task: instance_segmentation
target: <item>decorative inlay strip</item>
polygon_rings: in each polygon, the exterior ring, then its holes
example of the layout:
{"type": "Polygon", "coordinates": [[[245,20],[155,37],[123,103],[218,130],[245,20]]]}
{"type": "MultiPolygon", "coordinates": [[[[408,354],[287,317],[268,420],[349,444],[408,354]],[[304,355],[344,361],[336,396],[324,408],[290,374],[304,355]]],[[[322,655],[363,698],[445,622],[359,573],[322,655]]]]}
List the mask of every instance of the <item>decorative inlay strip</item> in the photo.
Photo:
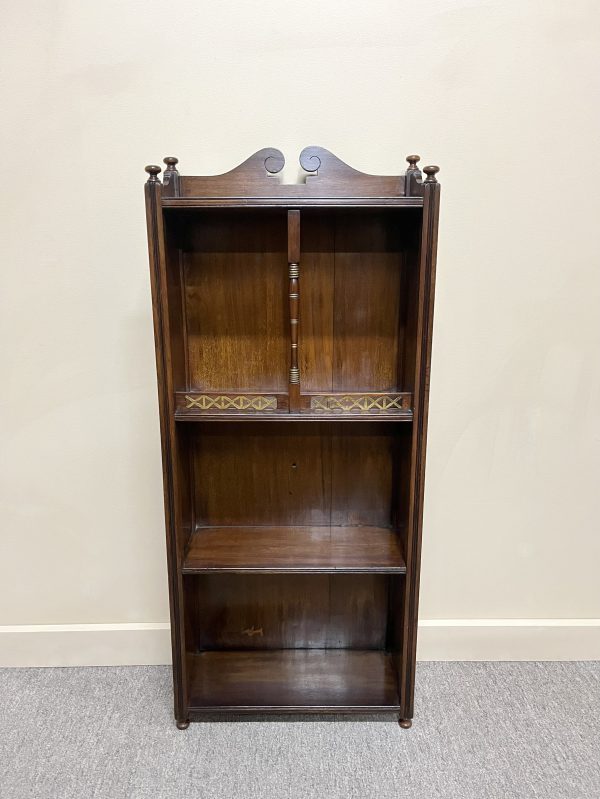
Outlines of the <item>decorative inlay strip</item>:
{"type": "Polygon", "coordinates": [[[310,406],[312,410],[328,411],[357,412],[361,413],[399,411],[408,409],[408,395],[397,394],[379,395],[355,394],[332,396],[312,396],[310,406]]]}
{"type": "Polygon", "coordinates": [[[226,395],[217,396],[203,395],[192,396],[186,395],[186,408],[190,409],[197,408],[201,410],[254,410],[258,411],[273,410],[277,410],[277,400],[275,396],[252,395],[251,396],[241,395],[226,396],[226,395]]]}

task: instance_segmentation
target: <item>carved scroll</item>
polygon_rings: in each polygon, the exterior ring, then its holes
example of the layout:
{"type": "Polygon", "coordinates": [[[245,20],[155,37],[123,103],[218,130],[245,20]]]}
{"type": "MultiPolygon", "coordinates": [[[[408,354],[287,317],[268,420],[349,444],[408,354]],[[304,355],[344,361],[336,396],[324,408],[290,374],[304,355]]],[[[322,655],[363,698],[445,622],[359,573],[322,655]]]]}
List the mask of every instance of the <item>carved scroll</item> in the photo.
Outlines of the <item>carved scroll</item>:
{"type": "Polygon", "coordinates": [[[181,176],[178,186],[179,197],[203,197],[207,198],[230,197],[264,197],[277,196],[282,185],[275,176],[283,169],[285,162],[283,154],[277,148],[264,148],[251,156],[241,164],[228,172],[219,175],[199,176],[181,176]]]}
{"type": "Polygon", "coordinates": [[[373,175],[361,172],[348,165],[332,153],[324,148],[316,146],[308,146],[302,151],[299,158],[301,167],[309,173],[306,178],[305,192],[307,196],[316,196],[339,197],[347,196],[362,197],[399,197],[405,195],[405,175],[391,176],[373,175]]]}

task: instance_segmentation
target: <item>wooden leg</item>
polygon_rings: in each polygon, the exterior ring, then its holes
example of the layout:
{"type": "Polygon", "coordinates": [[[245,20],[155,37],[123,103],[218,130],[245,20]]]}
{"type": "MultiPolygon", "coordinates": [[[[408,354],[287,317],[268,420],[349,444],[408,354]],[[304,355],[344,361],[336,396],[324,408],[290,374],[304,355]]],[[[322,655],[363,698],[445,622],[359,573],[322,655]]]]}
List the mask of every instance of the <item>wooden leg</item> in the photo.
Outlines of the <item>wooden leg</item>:
{"type": "Polygon", "coordinates": [[[412,724],[412,719],[404,719],[400,718],[398,722],[400,727],[404,729],[408,729],[411,728],[412,724]]]}
{"type": "Polygon", "coordinates": [[[189,726],[191,721],[187,720],[177,720],[176,723],[177,729],[182,730],[186,730],[189,726]]]}

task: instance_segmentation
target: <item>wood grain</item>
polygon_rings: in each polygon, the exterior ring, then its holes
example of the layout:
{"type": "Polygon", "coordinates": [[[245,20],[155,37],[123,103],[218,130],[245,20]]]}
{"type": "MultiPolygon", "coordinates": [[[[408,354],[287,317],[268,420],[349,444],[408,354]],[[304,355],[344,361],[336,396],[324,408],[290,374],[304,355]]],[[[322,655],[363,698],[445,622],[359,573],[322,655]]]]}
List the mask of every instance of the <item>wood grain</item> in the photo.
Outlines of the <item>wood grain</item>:
{"type": "Polygon", "coordinates": [[[389,576],[375,573],[333,574],[314,573],[310,574],[286,573],[282,574],[207,573],[200,575],[185,575],[189,622],[188,647],[192,651],[220,649],[265,649],[316,648],[383,649],[386,645],[387,626],[386,622],[389,576]]]}
{"type": "Polygon", "coordinates": [[[325,572],[363,572],[404,573],[406,569],[397,533],[387,528],[326,526],[306,527],[220,527],[198,528],[191,539],[183,565],[183,573],[216,572],[302,572],[306,573],[325,572]]]}
{"type": "Polygon", "coordinates": [[[344,217],[337,214],[335,229],[335,251],[333,389],[337,391],[395,391],[401,388],[398,374],[400,283],[402,264],[397,228],[391,225],[384,215],[369,215],[359,221],[354,216],[344,217]]]}
{"type": "Polygon", "coordinates": [[[324,211],[317,213],[302,212],[301,242],[302,262],[302,290],[300,298],[301,342],[299,356],[302,379],[302,392],[307,393],[327,392],[333,390],[333,364],[334,308],[335,303],[334,290],[334,229],[330,213],[324,211]]]}
{"type": "Polygon", "coordinates": [[[383,652],[336,650],[276,650],[272,651],[224,652],[203,652],[193,657],[190,696],[191,709],[274,709],[304,712],[311,710],[317,711],[329,708],[366,711],[379,708],[397,709],[399,705],[392,660],[383,652]]]}
{"type": "MultiPolygon", "coordinates": [[[[150,178],[145,187],[146,219],[147,225],[158,392],[162,458],[163,490],[168,572],[173,667],[174,715],[178,722],[184,720],[187,714],[189,684],[186,670],[185,639],[183,628],[183,615],[184,601],[180,570],[185,544],[191,528],[192,518],[186,515],[184,504],[190,512],[189,483],[184,465],[188,463],[186,445],[182,445],[177,435],[174,420],[174,392],[178,365],[183,368],[183,360],[172,357],[171,318],[180,319],[177,314],[170,315],[170,301],[174,301],[172,287],[174,280],[168,274],[167,254],[170,250],[165,243],[165,226],[160,206],[162,185],[156,180],[156,171],[149,171],[150,178]]],[[[181,344],[175,343],[175,349],[181,350],[181,344]]]]}
{"type": "Polygon", "coordinates": [[[324,197],[332,198],[355,197],[371,198],[402,197],[405,192],[405,175],[391,176],[369,175],[354,169],[323,147],[312,146],[304,149],[300,155],[300,164],[307,173],[304,183],[289,185],[281,183],[277,177],[285,163],[283,154],[275,148],[266,148],[256,153],[230,172],[219,175],[198,177],[184,176],[179,177],[179,195],[184,198],[259,197],[269,198],[324,197]]]}
{"type": "Polygon", "coordinates": [[[407,475],[409,503],[406,542],[407,570],[406,588],[402,610],[403,616],[402,655],[396,654],[402,660],[399,675],[399,691],[401,698],[403,719],[413,718],[420,575],[424,491],[431,357],[440,193],[440,186],[436,181],[424,183],[424,210],[421,234],[418,279],[415,283],[416,293],[416,322],[414,356],[414,420],[412,428],[410,467],[407,475]]]}
{"type": "Polygon", "coordinates": [[[342,422],[322,422],[297,424],[293,422],[248,422],[241,435],[235,423],[212,424],[199,422],[193,426],[194,440],[194,492],[197,523],[202,526],[230,526],[234,525],[271,526],[362,526],[390,527],[391,519],[393,437],[396,433],[394,424],[379,423],[348,425],[342,422]]]}
{"type": "Polygon", "coordinates": [[[302,387],[304,392],[349,391],[402,391],[402,364],[405,302],[402,287],[405,264],[406,229],[419,222],[416,217],[363,209],[342,212],[336,211],[302,211],[302,244],[303,288],[300,300],[302,387]]]}
{"type": "Polygon", "coordinates": [[[289,363],[287,300],[288,284],[285,273],[287,265],[286,215],[280,214],[232,213],[223,215],[212,215],[201,224],[188,224],[184,255],[185,285],[189,371],[189,387],[204,391],[235,392],[253,391],[270,393],[287,392],[289,363]]]}

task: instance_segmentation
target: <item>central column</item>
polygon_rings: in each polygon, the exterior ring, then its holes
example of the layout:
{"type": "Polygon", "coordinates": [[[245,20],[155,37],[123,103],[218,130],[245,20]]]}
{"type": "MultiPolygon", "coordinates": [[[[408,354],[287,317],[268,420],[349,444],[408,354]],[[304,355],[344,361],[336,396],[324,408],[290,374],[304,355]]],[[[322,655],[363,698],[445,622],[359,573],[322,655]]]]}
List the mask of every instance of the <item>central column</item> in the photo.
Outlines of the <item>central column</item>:
{"type": "Polygon", "coordinates": [[[289,396],[289,411],[296,411],[300,409],[300,374],[298,358],[299,297],[300,243],[300,210],[288,210],[288,253],[289,287],[290,340],[289,396]]]}

